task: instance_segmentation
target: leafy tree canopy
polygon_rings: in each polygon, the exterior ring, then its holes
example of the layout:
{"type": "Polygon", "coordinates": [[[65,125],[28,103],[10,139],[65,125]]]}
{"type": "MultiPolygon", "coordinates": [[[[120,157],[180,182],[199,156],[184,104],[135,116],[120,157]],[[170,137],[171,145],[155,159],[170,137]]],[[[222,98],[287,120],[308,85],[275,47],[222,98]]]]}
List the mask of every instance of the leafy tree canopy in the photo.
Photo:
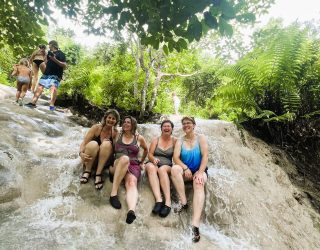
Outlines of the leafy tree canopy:
{"type": "Polygon", "coordinates": [[[6,43],[15,48],[20,52],[26,48],[33,47],[41,43],[44,35],[41,29],[41,25],[47,24],[48,19],[52,13],[51,9],[59,9],[67,16],[73,19],[78,18],[82,23],[88,27],[87,31],[96,34],[104,34],[109,31],[112,26],[112,21],[116,22],[119,29],[128,29],[132,32],[136,33],[142,39],[142,43],[151,45],[157,49],[162,43],[165,52],[171,51],[175,49],[179,51],[187,48],[187,42],[198,41],[208,30],[213,29],[217,30],[223,35],[231,36],[233,32],[232,26],[237,22],[244,23],[255,21],[255,15],[266,11],[275,0],[157,0],[153,1],[147,0],[134,1],[112,0],[107,1],[99,0],[90,0],[84,5],[82,1],[72,0],[53,0],[49,1],[43,0],[32,1],[22,0],[3,0],[0,6],[0,46],[6,43]]]}
{"type": "Polygon", "coordinates": [[[116,21],[119,29],[126,28],[135,33],[142,39],[142,43],[152,45],[155,49],[159,48],[160,44],[164,44],[163,48],[166,53],[175,49],[179,51],[187,48],[187,42],[198,41],[208,30],[213,29],[217,30],[223,35],[231,36],[234,30],[229,22],[234,21],[242,23],[253,22],[256,14],[266,11],[275,0],[165,0],[151,1],[147,0],[131,1],[113,0],[106,6],[103,1],[89,1],[86,23],[91,27],[91,31],[98,32],[104,32],[103,25],[97,25],[102,20],[111,16],[111,20],[116,21]]]}
{"type": "Polygon", "coordinates": [[[22,54],[26,55],[31,53],[38,45],[44,43],[44,33],[42,30],[41,25],[45,25],[47,22],[43,14],[50,14],[49,9],[43,7],[47,6],[47,1],[36,1],[39,6],[32,5],[31,1],[19,0],[2,0],[0,6],[0,47],[4,47],[5,45],[9,45],[13,50],[15,55],[22,54]],[[40,2],[42,3],[40,6],[40,2]]]}

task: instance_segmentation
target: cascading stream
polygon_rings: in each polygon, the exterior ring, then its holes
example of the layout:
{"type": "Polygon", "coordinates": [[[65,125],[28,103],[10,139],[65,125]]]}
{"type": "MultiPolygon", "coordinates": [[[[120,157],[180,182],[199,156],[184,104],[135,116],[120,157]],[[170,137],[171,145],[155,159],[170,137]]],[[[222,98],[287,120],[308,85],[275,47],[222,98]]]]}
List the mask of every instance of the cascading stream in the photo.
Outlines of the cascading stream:
{"type": "MultiPolygon", "coordinates": [[[[78,154],[79,146],[87,129],[76,124],[70,112],[50,112],[47,106],[40,106],[36,109],[23,108],[13,103],[13,99],[3,99],[0,92],[0,245],[0,249],[164,249],[320,249],[319,216],[312,208],[307,199],[296,200],[296,196],[300,191],[291,184],[286,172],[275,163],[275,156],[271,154],[271,147],[245,133],[242,136],[233,124],[221,121],[197,120],[197,132],[207,135],[209,147],[209,177],[206,189],[206,203],[200,230],[202,237],[198,244],[192,243],[190,230],[191,208],[185,213],[178,215],[172,211],[166,219],[151,215],[154,199],[145,173],[139,185],[139,199],[136,211],[137,219],[132,225],[125,224],[126,208],[124,186],[120,190],[120,200],[123,205],[121,210],[113,210],[108,200],[112,188],[106,172],[104,188],[100,192],[95,190],[92,177],[88,184],[80,185],[79,178],[82,168],[78,154]]],[[[161,132],[158,124],[140,124],[138,131],[145,136],[148,143],[161,132]]],[[[183,133],[179,118],[171,117],[175,124],[174,135],[180,137],[183,133]]],[[[10,93],[15,92],[1,86],[0,90],[4,89],[10,93]]],[[[282,164],[289,164],[284,158],[282,164]]],[[[192,196],[188,195],[190,205],[192,196]]]]}

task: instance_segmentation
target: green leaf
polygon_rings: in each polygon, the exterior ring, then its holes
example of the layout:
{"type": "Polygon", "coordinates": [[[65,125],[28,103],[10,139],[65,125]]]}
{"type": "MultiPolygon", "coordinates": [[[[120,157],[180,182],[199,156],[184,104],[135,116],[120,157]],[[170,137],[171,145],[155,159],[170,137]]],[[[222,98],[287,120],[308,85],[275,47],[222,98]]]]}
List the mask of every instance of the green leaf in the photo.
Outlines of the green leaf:
{"type": "Polygon", "coordinates": [[[169,51],[167,45],[164,45],[163,48],[164,53],[167,55],[169,54],[169,51]]]}
{"type": "Polygon", "coordinates": [[[170,52],[172,52],[174,47],[174,43],[173,39],[170,39],[168,43],[168,48],[170,52]]]}
{"type": "Polygon", "coordinates": [[[221,9],[220,8],[215,6],[211,6],[209,10],[213,17],[214,15],[215,17],[221,14],[221,9]]]}
{"type": "Polygon", "coordinates": [[[220,18],[219,21],[219,30],[221,34],[222,35],[230,37],[233,35],[233,30],[232,26],[228,23],[222,18],[220,18]]]}
{"type": "Polygon", "coordinates": [[[231,5],[226,0],[222,0],[220,4],[220,7],[223,14],[229,18],[234,18],[235,16],[235,11],[231,5]]]}
{"type": "Polygon", "coordinates": [[[246,14],[238,15],[236,16],[236,20],[243,23],[246,23],[255,21],[256,18],[254,14],[252,13],[244,13],[246,14]]]}
{"type": "Polygon", "coordinates": [[[189,42],[191,42],[195,39],[197,41],[199,41],[202,35],[202,26],[197,17],[195,16],[193,16],[190,21],[188,26],[187,33],[187,38],[189,42]]]}
{"type": "Polygon", "coordinates": [[[187,49],[188,47],[188,45],[185,39],[181,38],[178,40],[178,45],[183,49],[187,49]]]}
{"type": "Polygon", "coordinates": [[[131,14],[127,11],[125,11],[121,13],[120,18],[118,22],[118,28],[121,29],[122,29],[125,24],[128,23],[131,17],[131,14]]]}
{"type": "Polygon", "coordinates": [[[211,13],[207,11],[207,12],[204,13],[204,19],[206,24],[211,28],[216,29],[218,27],[218,23],[216,18],[212,16],[212,14],[211,13]]]}

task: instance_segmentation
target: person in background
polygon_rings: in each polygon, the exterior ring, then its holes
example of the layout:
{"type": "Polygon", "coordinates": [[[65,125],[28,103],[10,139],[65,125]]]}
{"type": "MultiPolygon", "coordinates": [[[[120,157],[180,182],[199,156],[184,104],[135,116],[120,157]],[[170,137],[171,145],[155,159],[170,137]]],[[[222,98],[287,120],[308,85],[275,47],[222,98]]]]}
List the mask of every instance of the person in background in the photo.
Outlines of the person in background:
{"type": "Polygon", "coordinates": [[[171,135],[175,125],[169,120],[164,120],[161,124],[161,135],[153,139],[150,145],[149,150],[148,157],[149,161],[146,165],[146,170],[151,188],[153,192],[156,201],[154,207],[152,211],[153,214],[159,214],[160,217],[166,217],[170,213],[171,209],[170,184],[169,176],[171,172],[173,152],[174,152],[174,148],[177,138],[171,135]],[[160,186],[164,195],[165,202],[164,203],[161,195],[160,186]]]}
{"type": "Polygon", "coordinates": [[[11,76],[16,76],[17,78],[17,82],[16,89],[17,87],[16,97],[16,101],[21,107],[23,104],[23,99],[25,96],[28,89],[28,87],[32,80],[32,73],[30,68],[29,67],[28,59],[24,58],[20,60],[18,65],[14,65],[13,70],[11,76]]]}
{"type": "Polygon", "coordinates": [[[39,72],[39,68],[43,74],[44,73],[46,65],[45,60],[46,62],[46,45],[42,45],[44,44],[40,45],[39,45],[38,49],[32,53],[32,54],[30,58],[30,63],[32,66],[33,75],[33,79],[31,87],[31,91],[34,93],[35,90],[38,82],[39,72]]]}
{"type": "Polygon", "coordinates": [[[178,96],[177,96],[175,92],[174,91],[172,95],[173,101],[175,114],[178,115],[179,115],[180,100],[178,96]]]}
{"type": "Polygon", "coordinates": [[[204,135],[195,133],[194,128],[195,130],[196,123],[193,117],[186,116],[182,118],[182,127],[185,134],[182,138],[177,141],[174,151],[173,159],[176,165],[173,166],[171,172],[171,178],[179,197],[182,206],[179,211],[187,209],[187,200],[185,192],[185,186],[184,181],[192,181],[193,185],[193,206],[192,221],[193,241],[197,243],[200,239],[200,235],[199,228],[202,211],[204,206],[205,194],[204,186],[207,180],[208,148],[206,139],[204,135]]]}
{"type": "Polygon", "coordinates": [[[49,41],[49,47],[50,51],[47,54],[47,58],[46,67],[44,73],[40,79],[38,87],[30,103],[25,105],[32,108],[36,107],[36,103],[38,99],[42,93],[44,88],[51,90],[51,94],[49,110],[54,111],[55,107],[54,106],[57,96],[57,90],[60,84],[63,74],[64,69],[67,67],[65,54],[59,49],[58,44],[55,40],[49,41]]]}
{"type": "Polygon", "coordinates": [[[102,189],[103,185],[103,171],[105,167],[108,167],[113,164],[113,147],[115,139],[118,134],[117,126],[120,120],[120,116],[117,110],[113,109],[108,109],[102,119],[101,124],[96,124],[92,126],[86,134],[83,141],[80,146],[79,156],[80,156],[84,166],[84,171],[80,179],[80,183],[85,184],[87,183],[91,174],[93,167],[97,166],[95,177],[95,188],[98,190],[102,189]]]}
{"type": "Polygon", "coordinates": [[[115,143],[115,161],[113,167],[110,168],[110,172],[113,176],[112,181],[113,183],[109,201],[112,206],[117,209],[121,209],[121,204],[118,198],[118,190],[123,178],[125,182],[126,198],[128,209],[126,223],[131,224],[136,219],[135,210],[138,199],[138,193],[137,184],[141,174],[141,170],[144,166],[144,161],[148,152],[147,144],[143,136],[136,133],[137,126],[137,122],[135,118],[131,116],[126,116],[123,121],[122,126],[122,130],[115,143]],[[138,157],[140,146],[144,150],[139,161],[138,157]]]}

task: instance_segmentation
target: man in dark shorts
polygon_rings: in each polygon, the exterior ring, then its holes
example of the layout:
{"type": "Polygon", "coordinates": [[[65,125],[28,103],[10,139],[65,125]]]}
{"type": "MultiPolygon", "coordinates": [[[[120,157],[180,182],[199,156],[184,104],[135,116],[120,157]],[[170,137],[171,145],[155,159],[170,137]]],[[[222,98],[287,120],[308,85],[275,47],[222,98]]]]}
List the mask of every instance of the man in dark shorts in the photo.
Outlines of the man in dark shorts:
{"type": "Polygon", "coordinates": [[[44,73],[39,81],[39,85],[30,103],[25,105],[31,107],[36,107],[36,103],[38,99],[42,93],[44,88],[51,90],[50,109],[52,112],[54,109],[54,104],[56,100],[57,94],[57,90],[60,84],[62,77],[64,69],[67,67],[65,54],[59,49],[57,41],[53,40],[49,42],[49,47],[50,51],[48,52],[46,66],[44,73]]]}

